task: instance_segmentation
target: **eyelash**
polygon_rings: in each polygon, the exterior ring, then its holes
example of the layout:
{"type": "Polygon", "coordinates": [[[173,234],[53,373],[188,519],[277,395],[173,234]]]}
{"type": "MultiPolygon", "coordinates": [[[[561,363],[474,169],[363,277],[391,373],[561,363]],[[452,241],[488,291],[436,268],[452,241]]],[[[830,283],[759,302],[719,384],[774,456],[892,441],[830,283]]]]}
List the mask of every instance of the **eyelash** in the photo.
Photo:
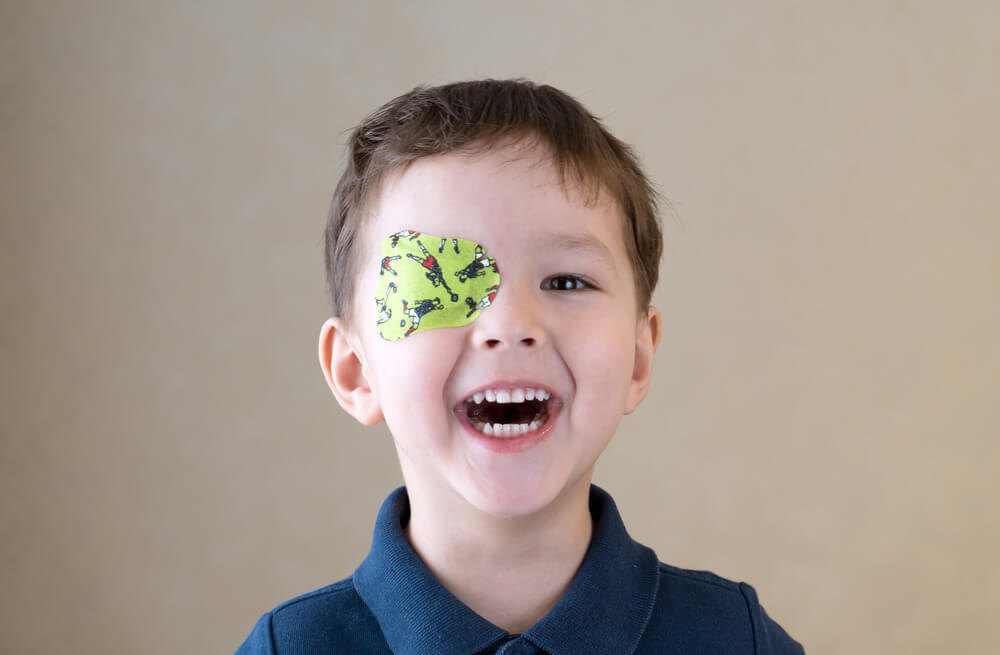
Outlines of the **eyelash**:
{"type": "Polygon", "coordinates": [[[593,289],[595,288],[592,284],[580,276],[569,274],[562,274],[549,277],[542,284],[542,289],[558,291],[573,291],[593,289]],[[560,288],[553,285],[554,281],[569,281],[571,285],[567,288],[560,288]]]}

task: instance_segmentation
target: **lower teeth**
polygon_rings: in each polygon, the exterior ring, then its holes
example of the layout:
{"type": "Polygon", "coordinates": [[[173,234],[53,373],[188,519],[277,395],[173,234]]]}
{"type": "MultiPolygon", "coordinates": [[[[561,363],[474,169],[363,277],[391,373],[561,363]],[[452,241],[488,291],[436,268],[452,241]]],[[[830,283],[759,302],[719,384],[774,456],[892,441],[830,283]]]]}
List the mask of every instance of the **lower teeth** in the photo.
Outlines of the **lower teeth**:
{"type": "Polygon", "coordinates": [[[506,437],[515,437],[538,429],[543,423],[541,420],[537,419],[528,424],[501,424],[477,423],[473,425],[478,431],[489,436],[506,437]]]}

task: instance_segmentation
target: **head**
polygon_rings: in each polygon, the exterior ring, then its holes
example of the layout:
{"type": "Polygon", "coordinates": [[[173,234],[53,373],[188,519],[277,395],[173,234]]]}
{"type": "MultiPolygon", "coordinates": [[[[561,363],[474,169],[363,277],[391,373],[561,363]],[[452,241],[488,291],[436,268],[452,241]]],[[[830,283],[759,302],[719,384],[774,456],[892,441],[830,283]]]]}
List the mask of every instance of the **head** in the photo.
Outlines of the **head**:
{"type": "MultiPolygon", "coordinates": [[[[519,82],[484,81],[418,89],[387,104],[353,133],[348,167],[336,190],[327,230],[327,267],[335,313],[320,333],[320,358],[327,381],[341,405],[364,425],[386,420],[394,438],[408,489],[448,505],[458,498],[486,514],[513,515],[536,513],[572,488],[586,488],[597,457],[611,438],[622,416],[634,410],[647,391],[660,330],[659,315],[648,303],[656,281],[661,242],[654,195],[634,156],[575,101],[556,89],[519,82]],[[416,261],[424,250],[443,257],[448,246],[472,260],[476,243],[499,265],[499,292],[478,299],[479,312],[471,323],[430,330],[390,342],[376,330],[376,316],[388,319],[387,303],[376,298],[385,238],[406,229],[436,236],[407,253],[416,261]]],[[[390,319],[411,326],[442,308],[457,271],[449,270],[426,296],[422,311],[413,309],[422,299],[412,294],[390,319]]]]}
{"type": "Polygon", "coordinates": [[[394,174],[402,173],[414,162],[425,157],[455,152],[474,154],[514,141],[541,146],[552,157],[561,185],[576,184],[586,189],[586,201],[593,205],[603,193],[617,204],[622,220],[622,233],[635,285],[636,307],[641,311],[649,304],[657,279],[663,241],[657,211],[658,197],[630,147],[616,138],[574,98],[553,87],[522,80],[482,80],[431,87],[419,87],[388,102],[360,123],[349,136],[347,166],[336,187],[327,220],[325,243],[326,276],[332,304],[332,315],[350,319],[359,267],[358,244],[371,235],[365,231],[377,209],[383,184],[394,174]]]}

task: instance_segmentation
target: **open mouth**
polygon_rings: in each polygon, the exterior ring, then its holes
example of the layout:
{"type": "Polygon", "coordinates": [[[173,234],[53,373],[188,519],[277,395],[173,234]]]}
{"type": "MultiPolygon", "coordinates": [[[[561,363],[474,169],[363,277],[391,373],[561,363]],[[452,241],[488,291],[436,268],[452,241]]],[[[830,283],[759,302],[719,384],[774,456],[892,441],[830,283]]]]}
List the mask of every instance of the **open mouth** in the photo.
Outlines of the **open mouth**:
{"type": "Polygon", "coordinates": [[[490,436],[504,438],[514,438],[537,430],[548,422],[551,394],[544,389],[526,388],[488,389],[474,394],[464,401],[465,415],[469,424],[480,433],[490,436]]]}

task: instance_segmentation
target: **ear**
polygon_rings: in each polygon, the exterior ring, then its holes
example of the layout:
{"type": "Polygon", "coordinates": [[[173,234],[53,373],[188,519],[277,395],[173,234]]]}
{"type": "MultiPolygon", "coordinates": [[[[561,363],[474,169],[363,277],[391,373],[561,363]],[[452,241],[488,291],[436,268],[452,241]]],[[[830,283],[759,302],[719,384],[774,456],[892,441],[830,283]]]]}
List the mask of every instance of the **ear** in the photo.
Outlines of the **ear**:
{"type": "Polygon", "coordinates": [[[371,385],[363,353],[345,320],[338,317],[328,318],[322,327],[319,342],[319,360],[325,378],[334,396],[343,409],[364,425],[373,425],[382,420],[383,416],[377,396],[371,385]]]}
{"type": "Polygon", "coordinates": [[[640,317],[636,327],[636,348],[632,378],[625,409],[626,414],[632,413],[644,398],[649,388],[652,373],[654,356],[660,340],[661,332],[661,316],[657,308],[651,305],[646,310],[645,316],[640,317]]]}

